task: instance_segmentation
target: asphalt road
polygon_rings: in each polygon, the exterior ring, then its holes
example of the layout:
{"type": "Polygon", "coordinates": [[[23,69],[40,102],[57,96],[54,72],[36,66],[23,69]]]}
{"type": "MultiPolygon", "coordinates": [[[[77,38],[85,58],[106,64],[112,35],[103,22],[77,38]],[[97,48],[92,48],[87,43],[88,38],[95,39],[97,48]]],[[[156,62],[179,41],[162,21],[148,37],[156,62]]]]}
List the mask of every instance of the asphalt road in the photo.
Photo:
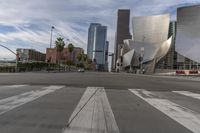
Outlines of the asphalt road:
{"type": "Polygon", "coordinates": [[[83,73],[28,73],[6,74],[0,74],[0,132],[3,133],[84,133],[101,133],[105,132],[122,133],[193,133],[191,132],[200,133],[200,82],[196,81],[183,80],[171,78],[164,78],[153,76],[141,76],[129,74],[101,73],[88,72],[83,73]],[[72,114],[76,114],[70,126],[68,128],[69,121],[74,115],[72,114]],[[91,91],[96,89],[98,92],[92,93],[91,91]]]}
{"type": "Polygon", "coordinates": [[[171,78],[161,78],[157,76],[142,76],[130,74],[122,73],[124,74],[110,73],[86,72],[84,73],[28,73],[6,74],[0,74],[0,84],[3,85],[23,84],[36,85],[63,85],[77,87],[84,87],[93,86],[104,87],[107,89],[125,89],[133,87],[133,88],[137,88],[163,91],[176,90],[188,90],[200,91],[200,82],[197,81],[183,80],[171,78]]]}

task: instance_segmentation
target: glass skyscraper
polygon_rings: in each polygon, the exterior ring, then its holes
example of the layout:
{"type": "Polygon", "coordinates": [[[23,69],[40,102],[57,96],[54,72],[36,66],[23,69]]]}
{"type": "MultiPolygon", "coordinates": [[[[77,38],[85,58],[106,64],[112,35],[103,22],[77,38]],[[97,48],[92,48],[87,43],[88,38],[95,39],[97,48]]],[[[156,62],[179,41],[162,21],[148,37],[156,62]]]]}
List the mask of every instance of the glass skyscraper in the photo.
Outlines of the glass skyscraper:
{"type": "Polygon", "coordinates": [[[88,37],[88,41],[87,54],[89,58],[90,59],[95,63],[96,63],[98,71],[99,70],[105,70],[106,58],[106,48],[107,32],[107,27],[97,23],[91,23],[89,28],[88,37]]]}
{"type": "Polygon", "coordinates": [[[93,49],[94,41],[95,27],[97,26],[101,26],[101,24],[95,23],[91,23],[89,28],[88,31],[88,36],[87,51],[87,55],[89,59],[92,59],[93,57],[93,49]]]}

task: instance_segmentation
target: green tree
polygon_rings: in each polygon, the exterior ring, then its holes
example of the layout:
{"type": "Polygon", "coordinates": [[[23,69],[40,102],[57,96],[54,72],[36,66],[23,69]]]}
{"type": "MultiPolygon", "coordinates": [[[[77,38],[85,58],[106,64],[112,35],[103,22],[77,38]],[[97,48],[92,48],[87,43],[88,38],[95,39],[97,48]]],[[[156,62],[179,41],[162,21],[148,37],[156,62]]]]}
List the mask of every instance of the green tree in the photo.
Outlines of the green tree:
{"type": "Polygon", "coordinates": [[[88,64],[92,64],[92,60],[90,59],[88,59],[87,62],[88,64]]]}
{"type": "Polygon", "coordinates": [[[69,71],[71,71],[71,66],[75,64],[70,60],[69,59],[66,63],[68,67],[69,71]]]}
{"type": "Polygon", "coordinates": [[[88,58],[86,54],[83,54],[83,60],[86,62],[88,58]]]}
{"type": "Polygon", "coordinates": [[[58,37],[55,42],[57,51],[58,53],[58,58],[59,70],[60,72],[60,66],[61,52],[63,51],[65,44],[64,39],[60,37],[58,37]]]}
{"type": "Polygon", "coordinates": [[[80,63],[83,57],[82,53],[78,53],[78,55],[76,57],[79,62],[80,63]]]}

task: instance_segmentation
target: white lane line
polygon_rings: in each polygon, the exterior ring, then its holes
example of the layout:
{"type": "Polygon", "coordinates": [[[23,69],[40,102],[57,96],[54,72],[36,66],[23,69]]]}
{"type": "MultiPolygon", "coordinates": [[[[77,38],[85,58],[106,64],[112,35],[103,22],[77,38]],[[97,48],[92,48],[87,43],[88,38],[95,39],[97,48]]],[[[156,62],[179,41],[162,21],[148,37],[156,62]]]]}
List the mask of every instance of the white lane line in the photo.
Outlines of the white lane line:
{"type": "Polygon", "coordinates": [[[1,87],[14,88],[18,88],[27,86],[29,86],[25,84],[23,85],[10,85],[0,86],[1,87]]]}
{"type": "Polygon", "coordinates": [[[200,114],[196,112],[184,107],[170,101],[166,99],[155,98],[144,95],[147,94],[151,94],[152,97],[153,95],[154,94],[150,92],[145,90],[133,89],[129,89],[132,93],[139,97],[151,105],[165,114],[182,125],[190,130],[195,133],[200,133],[200,114]]]}
{"type": "Polygon", "coordinates": [[[0,100],[0,115],[9,111],[22,105],[37,99],[38,98],[55,91],[64,87],[65,86],[51,86],[47,87],[43,87],[42,90],[37,90],[28,92],[14,96],[10,97],[0,100]]]}
{"type": "Polygon", "coordinates": [[[82,97],[79,103],[69,119],[70,124],[63,131],[63,133],[119,133],[119,129],[117,125],[111,108],[105,91],[104,88],[96,87],[88,87],[82,97]]]}
{"type": "Polygon", "coordinates": [[[200,101],[200,94],[187,91],[174,91],[172,92],[176,93],[190,97],[197,99],[199,99],[200,101]]]}

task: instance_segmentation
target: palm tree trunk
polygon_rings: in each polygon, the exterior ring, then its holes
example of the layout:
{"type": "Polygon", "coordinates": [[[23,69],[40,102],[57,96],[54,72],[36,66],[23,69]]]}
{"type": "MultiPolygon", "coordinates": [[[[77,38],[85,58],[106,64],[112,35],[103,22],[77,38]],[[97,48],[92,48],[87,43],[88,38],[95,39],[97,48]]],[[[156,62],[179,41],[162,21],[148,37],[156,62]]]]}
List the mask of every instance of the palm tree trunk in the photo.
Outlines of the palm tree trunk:
{"type": "Polygon", "coordinates": [[[60,71],[60,58],[59,60],[59,73],[60,71]]]}
{"type": "Polygon", "coordinates": [[[59,73],[60,71],[60,64],[61,52],[59,52],[59,73]]]}
{"type": "MultiPolygon", "coordinates": [[[[70,52],[70,60],[72,64],[72,52],[70,52]]],[[[71,71],[71,63],[69,66],[69,71],[71,71]]]]}

